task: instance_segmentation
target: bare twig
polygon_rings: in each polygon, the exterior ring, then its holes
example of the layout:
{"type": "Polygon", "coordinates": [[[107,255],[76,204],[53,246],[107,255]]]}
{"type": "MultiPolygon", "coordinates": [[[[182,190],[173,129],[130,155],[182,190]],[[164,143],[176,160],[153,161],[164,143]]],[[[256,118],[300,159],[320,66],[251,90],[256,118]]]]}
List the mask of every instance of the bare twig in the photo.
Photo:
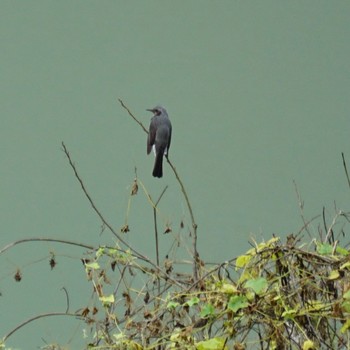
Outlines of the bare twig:
{"type": "Polygon", "coordinates": [[[123,239],[113,228],[107,221],[102,214],[98,209],[87,191],[85,186],[83,182],[78,173],[76,168],[63,141],[62,143],[63,150],[68,159],[70,165],[74,172],[75,176],[80,184],[84,194],[85,194],[93,209],[101,220],[104,226],[108,228],[113,235],[124,245],[137,257],[145,261],[151,265],[160,273],[166,278],[172,280],[175,284],[180,285],[177,281],[173,279],[165,272],[161,269],[148,258],[136,250],[123,239]]]}
{"type": "Polygon", "coordinates": [[[333,243],[334,241],[333,227],[337,224],[338,217],[339,219],[340,215],[341,217],[343,213],[340,209],[335,215],[333,218],[332,222],[326,234],[326,236],[324,240],[324,242],[328,242],[331,243],[330,240],[331,235],[333,238],[333,243]]]}
{"type": "Polygon", "coordinates": [[[166,186],[165,187],[161,193],[158,199],[155,204],[155,206],[156,208],[159,203],[164,194],[168,187],[168,185],[166,186]]]}
{"type": "Polygon", "coordinates": [[[301,230],[299,230],[299,234],[303,230],[305,229],[311,239],[312,236],[311,233],[309,231],[308,225],[312,220],[308,222],[307,221],[304,215],[304,202],[301,197],[300,193],[299,193],[297,185],[295,180],[293,180],[293,182],[295,189],[296,195],[297,195],[300,212],[301,217],[304,224],[301,230]]]}
{"type": "Polygon", "coordinates": [[[121,99],[118,99],[118,100],[122,106],[134,120],[135,122],[139,124],[144,131],[145,132],[148,134],[148,131],[144,126],[133,114],[130,110],[123,102],[121,99]]]}
{"type": "MultiPolygon", "coordinates": [[[[155,229],[155,234],[156,252],[156,256],[157,266],[159,266],[159,244],[158,237],[157,218],[157,206],[165,192],[168,187],[169,186],[166,186],[160,195],[158,199],[154,205],[153,206],[154,225],[155,229]]],[[[152,204],[153,202],[150,196],[149,197],[149,199],[151,200],[152,204]]]]}
{"type": "Polygon", "coordinates": [[[86,248],[92,250],[93,250],[97,249],[93,246],[88,245],[71,241],[58,239],[48,238],[25,238],[27,239],[23,239],[12,242],[8,244],[0,250],[0,254],[4,253],[4,252],[18,244],[30,242],[38,242],[36,241],[50,242],[61,243],[86,248]]]}
{"type": "MultiPolygon", "coordinates": [[[[195,221],[193,211],[186,191],[183,183],[180,178],[179,174],[177,173],[176,169],[167,156],[166,157],[167,161],[170,166],[171,167],[180,186],[186,202],[190,215],[192,224],[193,232],[193,277],[196,282],[198,278],[199,266],[199,256],[197,248],[197,225],[195,221]]],[[[144,131],[148,134],[147,129],[143,125],[133,114],[130,110],[123,102],[121,99],[118,99],[121,105],[136,122],[141,126],[144,131]]]]}
{"type": "Polygon", "coordinates": [[[345,158],[343,151],[342,154],[343,164],[344,168],[348,183],[349,188],[350,186],[350,180],[349,175],[347,169],[345,158]]]}
{"type": "Polygon", "coordinates": [[[4,342],[11,336],[21,328],[30,323],[38,319],[53,316],[65,316],[78,317],[81,315],[71,313],[57,312],[51,312],[53,313],[48,313],[37,315],[23,322],[19,325],[17,326],[3,337],[2,340],[4,342]]]}
{"type": "MultiPolygon", "coordinates": [[[[160,263],[159,254],[159,237],[158,233],[157,216],[157,206],[164,194],[168,187],[168,186],[165,187],[159,197],[155,204],[154,203],[151,196],[145,189],[143,185],[142,185],[146,194],[147,194],[149,200],[152,206],[153,210],[154,227],[155,237],[155,241],[156,259],[156,263],[159,268],[160,263]]],[[[158,295],[160,292],[160,279],[158,278],[157,277],[158,295]]]]}
{"type": "Polygon", "coordinates": [[[69,296],[67,291],[65,287],[62,287],[61,290],[63,290],[65,292],[67,305],[66,312],[67,314],[69,310],[69,303],[70,305],[69,300],[69,296]]]}
{"type": "Polygon", "coordinates": [[[167,156],[166,157],[167,161],[170,166],[171,167],[180,186],[183,194],[190,214],[193,230],[193,252],[194,264],[193,269],[194,281],[198,281],[198,277],[199,265],[198,267],[199,259],[199,255],[197,249],[197,224],[196,224],[191,204],[190,203],[188,196],[182,181],[181,180],[175,168],[167,156]]]}

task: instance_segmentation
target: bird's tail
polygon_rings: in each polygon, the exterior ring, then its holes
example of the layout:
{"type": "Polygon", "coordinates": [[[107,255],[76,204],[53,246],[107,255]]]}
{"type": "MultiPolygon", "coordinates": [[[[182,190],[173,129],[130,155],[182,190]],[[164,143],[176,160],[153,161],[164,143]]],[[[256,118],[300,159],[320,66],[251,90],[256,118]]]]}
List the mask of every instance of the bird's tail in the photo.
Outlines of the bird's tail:
{"type": "Polygon", "coordinates": [[[155,159],[154,167],[152,175],[155,177],[161,178],[163,175],[163,153],[165,152],[158,152],[155,159]]]}

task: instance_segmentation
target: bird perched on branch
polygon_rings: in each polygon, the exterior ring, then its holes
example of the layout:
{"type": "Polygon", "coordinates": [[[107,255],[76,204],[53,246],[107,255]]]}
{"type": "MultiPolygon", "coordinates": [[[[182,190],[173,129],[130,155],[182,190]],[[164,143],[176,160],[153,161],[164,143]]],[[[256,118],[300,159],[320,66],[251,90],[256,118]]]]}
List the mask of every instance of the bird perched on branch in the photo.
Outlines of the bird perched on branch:
{"type": "Polygon", "coordinates": [[[171,123],[168,116],[167,111],[162,106],[157,106],[152,109],[146,109],[154,114],[152,118],[150,123],[149,132],[147,140],[147,153],[148,155],[153,147],[155,155],[155,161],[152,176],[160,178],[163,176],[163,155],[168,156],[171,141],[172,127],[171,123]]]}

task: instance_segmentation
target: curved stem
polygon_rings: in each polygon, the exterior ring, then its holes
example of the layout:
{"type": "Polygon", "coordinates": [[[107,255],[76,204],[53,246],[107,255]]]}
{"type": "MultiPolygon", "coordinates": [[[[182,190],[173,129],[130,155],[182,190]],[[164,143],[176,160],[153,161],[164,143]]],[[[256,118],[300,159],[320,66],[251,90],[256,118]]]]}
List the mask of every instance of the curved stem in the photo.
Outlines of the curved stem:
{"type": "Polygon", "coordinates": [[[30,323],[38,319],[46,317],[57,316],[70,316],[77,317],[80,315],[70,313],[60,312],[51,312],[53,313],[48,313],[37,315],[23,322],[19,325],[17,326],[3,337],[2,341],[4,342],[12,335],[21,328],[30,323]]]}

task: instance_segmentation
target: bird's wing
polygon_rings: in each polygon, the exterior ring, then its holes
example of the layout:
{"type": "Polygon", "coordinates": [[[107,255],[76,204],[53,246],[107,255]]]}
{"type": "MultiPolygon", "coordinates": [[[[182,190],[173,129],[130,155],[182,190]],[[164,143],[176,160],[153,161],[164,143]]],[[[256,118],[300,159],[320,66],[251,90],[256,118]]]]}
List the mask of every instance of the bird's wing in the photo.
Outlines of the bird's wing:
{"type": "Polygon", "coordinates": [[[169,136],[167,148],[167,155],[169,152],[170,145],[171,141],[172,131],[172,126],[170,123],[169,128],[169,136]]]}
{"type": "Polygon", "coordinates": [[[155,142],[156,132],[156,127],[154,119],[152,118],[150,125],[147,141],[147,153],[148,155],[151,151],[152,147],[153,146],[155,142]]]}

